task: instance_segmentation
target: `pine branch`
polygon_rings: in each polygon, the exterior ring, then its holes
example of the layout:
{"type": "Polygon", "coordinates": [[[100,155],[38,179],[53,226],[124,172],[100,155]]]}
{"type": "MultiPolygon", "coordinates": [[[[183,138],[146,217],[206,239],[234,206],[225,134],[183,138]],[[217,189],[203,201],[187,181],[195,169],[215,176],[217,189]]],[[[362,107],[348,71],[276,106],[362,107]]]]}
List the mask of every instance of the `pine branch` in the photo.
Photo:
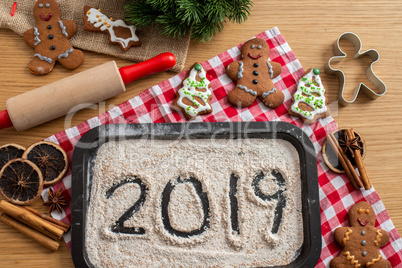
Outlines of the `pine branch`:
{"type": "Polygon", "coordinates": [[[178,8],[177,13],[177,17],[181,18],[182,22],[189,26],[200,23],[202,19],[204,11],[204,7],[196,0],[178,0],[177,2],[178,8]]]}
{"type": "MultiPolygon", "coordinates": [[[[160,11],[164,13],[169,13],[177,9],[177,7],[176,0],[145,0],[146,4],[151,6],[153,10],[158,11],[160,11]]],[[[137,0],[133,0],[135,1],[137,0]]]]}
{"type": "Polygon", "coordinates": [[[227,0],[232,3],[232,7],[230,10],[229,14],[227,14],[227,16],[232,23],[242,23],[246,21],[248,16],[250,13],[250,8],[253,4],[254,3],[250,0],[227,0]]]}
{"type": "Polygon", "coordinates": [[[247,17],[250,13],[250,8],[253,4],[252,0],[153,0],[126,0],[125,11],[126,9],[126,20],[135,25],[140,29],[151,25],[155,26],[162,34],[178,38],[182,37],[191,31],[192,33],[191,37],[202,42],[209,41],[217,33],[223,30],[226,19],[233,23],[242,23],[247,20],[247,17]]]}
{"type": "Polygon", "coordinates": [[[199,24],[195,25],[192,29],[192,33],[191,37],[195,40],[202,42],[210,41],[214,35],[218,32],[221,32],[223,29],[223,23],[219,18],[215,18],[214,22],[210,21],[205,21],[199,24]]]}
{"type": "Polygon", "coordinates": [[[176,38],[180,38],[184,36],[189,30],[190,29],[180,22],[183,22],[173,14],[166,14],[164,15],[160,15],[155,21],[155,23],[159,26],[161,34],[169,36],[176,38]]]}
{"type": "Polygon", "coordinates": [[[138,28],[141,29],[146,27],[152,24],[156,19],[159,15],[163,14],[163,12],[156,12],[158,11],[153,10],[151,6],[147,5],[145,0],[140,0],[138,1],[131,1],[129,4],[125,5],[126,16],[126,20],[134,25],[138,28]]]}
{"type": "Polygon", "coordinates": [[[227,11],[230,10],[230,6],[226,1],[220,0],[209,0],[210,4],[207,5],[206,10],[206,16],[208,20],[211,24],[216,24],[214,23],[220,22],[220,23],[225,21],[227,11]]]}

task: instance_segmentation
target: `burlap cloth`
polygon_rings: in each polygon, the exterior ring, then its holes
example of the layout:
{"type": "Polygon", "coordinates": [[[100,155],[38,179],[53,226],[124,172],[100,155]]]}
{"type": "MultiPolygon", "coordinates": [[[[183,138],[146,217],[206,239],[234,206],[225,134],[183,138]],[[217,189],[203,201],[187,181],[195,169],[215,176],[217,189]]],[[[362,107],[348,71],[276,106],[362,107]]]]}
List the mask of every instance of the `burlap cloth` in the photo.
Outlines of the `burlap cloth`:
{"type": "MultiPolygon", "coordinates": [[[[138,62],[146,60],[163,52],[172,52],[176,57],[177,63],[171,70],[177,72],[181,71],[184,67],[188,49],[190,37],[189,35],[181,39],[175,39],[160,35],[155,29],[144,29],[139,32],[138,37],[142,43],[141,47],[132,47],[127,52],[123,52],[119,46],[110,44],[108,40],[108,35],[101,33],[83,31],[83,19],[84,13],[83,8],[85,4],[95,8],[100,8],[105,15],[118,19],[124,19],[124,0],[58,0],[62,15],[62,19],[74,20],[77,24],[78,28],[77,33],[69,40],[74,47],[86,50],[106,54],[133,61],[138,62]]],[[[8,28],[21,35],[27,30],[35,26],[36,24],[33,14],[33,6],[37,0],[0,0],[0,28],[8,28]],[[16,14],[11,18],[11,10],[14,2],[17,2],[16,14]]]]}

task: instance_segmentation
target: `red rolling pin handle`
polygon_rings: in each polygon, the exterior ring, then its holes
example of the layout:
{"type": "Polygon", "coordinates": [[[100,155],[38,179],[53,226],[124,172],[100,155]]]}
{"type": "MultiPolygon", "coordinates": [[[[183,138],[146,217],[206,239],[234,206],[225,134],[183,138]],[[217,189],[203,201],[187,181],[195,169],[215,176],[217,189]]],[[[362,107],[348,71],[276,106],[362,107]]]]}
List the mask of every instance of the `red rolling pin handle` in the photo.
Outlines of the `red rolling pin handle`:
{"type": "Polygon", "coordinates": [[[0,112],[0,130],[3,129],[13,127],[13,124],[10,118],[7,110],[4,110],[0,112]]]}
{"type": "Polygon", "coordinates": [[[151,74],[164,71],[171,68],[175,65],[176,61],[175,56],[171,53],[165,52],[145,61],[132,65],[119,68],[120,74],[124,83],[124,84],[128,84],[138,79],[151,74]]]}

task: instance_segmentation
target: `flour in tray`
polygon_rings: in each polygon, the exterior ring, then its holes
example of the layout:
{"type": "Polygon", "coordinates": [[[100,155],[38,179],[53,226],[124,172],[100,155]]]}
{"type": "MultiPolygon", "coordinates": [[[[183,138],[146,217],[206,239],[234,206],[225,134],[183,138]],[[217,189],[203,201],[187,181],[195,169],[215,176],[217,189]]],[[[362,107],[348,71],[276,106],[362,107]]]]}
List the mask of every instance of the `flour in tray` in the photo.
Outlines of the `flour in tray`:
{"type": "Polygon", "coordinates": [[[297,151],[289,142],[278,139],[259,139],[236,139],[156,140],[134,139],[107,142],[98,150],[93,170],[91,195],[87,214],[85,244],[90,262],[96,267],[189,267],[276,266],[289,264],[296,259],[303,244],[303,231],[300,164],[297,151]]]}

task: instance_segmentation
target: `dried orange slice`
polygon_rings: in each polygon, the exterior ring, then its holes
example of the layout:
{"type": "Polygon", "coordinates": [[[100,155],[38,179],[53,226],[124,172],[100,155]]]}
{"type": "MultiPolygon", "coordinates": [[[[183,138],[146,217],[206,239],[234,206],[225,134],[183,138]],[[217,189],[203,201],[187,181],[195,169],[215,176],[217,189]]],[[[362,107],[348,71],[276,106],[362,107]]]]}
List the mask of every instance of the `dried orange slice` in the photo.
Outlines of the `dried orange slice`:
{"type": "Polygon", "coordinates": [[[43,189],[43,178],[41,172],[37,166],[30,161],[25,159],[17,158],[9,162],[1,169],[0,174],[0,193],[10,202],[19,205],[28,205],[34,202],[40,195],[43,189]]]}
{"type": "Polygon", "coordinates": [[[0,170],[10,161],[17,158],[21,158],[26,148],[17,144],[7,144],[0,147],[0,170]]]}
{"type": "Polygon", "coordinates": [[[45,187],[53,185],[60,181],[64,176],[68,169],[68,158],[64,150],[58,145],[54,143],[46,141],[43,141],[36,143],[27,148],[22,157],[31,161],[36,164],[42,173],[43,178],[45,187]]]}

